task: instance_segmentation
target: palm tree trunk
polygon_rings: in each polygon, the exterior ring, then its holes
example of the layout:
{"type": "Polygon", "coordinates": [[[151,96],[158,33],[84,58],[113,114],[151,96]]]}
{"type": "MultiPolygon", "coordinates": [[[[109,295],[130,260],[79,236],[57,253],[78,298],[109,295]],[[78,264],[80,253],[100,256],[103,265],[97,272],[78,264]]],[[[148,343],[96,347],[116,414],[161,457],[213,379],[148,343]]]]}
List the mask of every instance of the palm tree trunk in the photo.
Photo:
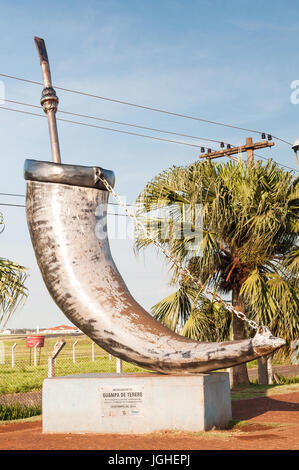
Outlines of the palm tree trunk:
{"type": "Polygon", "coordinates": [[[273,358],[273,354],[271,354],[267,356],[267,364],[268,380],[269,384],[273,384],[274,375],[272,359],[273,358]]]}
{"type": "MultiPolygon", "coordinates": [[[[233,367],[233,375],[232,386],[234,387],[241,384],[248,384],[250,383],[246,364],[241,364],[241,365],[233,367]]],[[[238,340],[245,339],[244,321],[240,319],[233,313],[233,339],[238,340]]],[[[235,308],[245,314],[245,306],[243,301],[239,295],[239,287],[233,287],[232,298],[232,303],[235,308]]]]}
{"type": "Polygon", "coordinates": [[[269,382],[268,371],[268,365],[267,356],[263,356],[259,358],[258,359],[258,384],[265,385],[267,385],[269,382]]]}

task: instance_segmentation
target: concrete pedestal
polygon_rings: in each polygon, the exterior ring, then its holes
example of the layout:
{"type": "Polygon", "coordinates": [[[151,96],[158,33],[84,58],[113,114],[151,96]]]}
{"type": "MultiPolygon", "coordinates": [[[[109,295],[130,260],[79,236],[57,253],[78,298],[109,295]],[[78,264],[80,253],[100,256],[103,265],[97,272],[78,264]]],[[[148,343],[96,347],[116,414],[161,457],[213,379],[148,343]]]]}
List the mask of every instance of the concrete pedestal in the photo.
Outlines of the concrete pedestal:
{"type": "Polygon", "coordinates": [[[119,433],[123,434],[146,433],[163,430],[174,430],[197,431],[208,430],[215,426],[220,428],[225,426],[232,419],[229,374],[225,372],[217,372],[208,374],[186,375],[166,375],[151,373],[141,374],[83,374],[45,379],[43,385],[42,405],[43,411],[43,433],[119,433]]]}

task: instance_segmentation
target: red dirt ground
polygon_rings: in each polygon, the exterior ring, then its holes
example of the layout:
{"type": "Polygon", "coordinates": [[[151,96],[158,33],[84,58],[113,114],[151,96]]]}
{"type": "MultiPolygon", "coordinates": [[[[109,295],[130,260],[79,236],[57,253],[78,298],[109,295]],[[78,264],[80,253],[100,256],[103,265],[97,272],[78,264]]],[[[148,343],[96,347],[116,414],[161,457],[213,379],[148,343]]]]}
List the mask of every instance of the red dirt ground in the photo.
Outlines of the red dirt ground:
{"type": "Polygon", "coordinates": [[[0,425],[0,449],[13,450],[299,450],[299,391],[286,394],[283,394],[246,400],[233,401],[233,419],[245,421],[242,425],[238,425],[229,430],[215,430],[204,433],[193,433],[168,431],[142,435],[94,434],[43,434],[41,420],[16,423],[8,423],[0,425]]]}

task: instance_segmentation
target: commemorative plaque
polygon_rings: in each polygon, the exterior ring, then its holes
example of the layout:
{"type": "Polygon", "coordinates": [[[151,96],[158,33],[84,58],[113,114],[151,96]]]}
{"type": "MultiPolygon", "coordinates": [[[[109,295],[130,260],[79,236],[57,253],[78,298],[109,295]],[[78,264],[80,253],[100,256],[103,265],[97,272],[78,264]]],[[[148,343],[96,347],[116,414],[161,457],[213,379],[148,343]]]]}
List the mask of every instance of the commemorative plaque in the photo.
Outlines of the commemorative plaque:
{"type": "Polygon", "coordinates": [[[138,417],[143,416],[144,410],[144,386],[119,387],[105,386],[100,387],[101,406],[102,412],[102,417],[125,416],[134,416],[138,417]]]}

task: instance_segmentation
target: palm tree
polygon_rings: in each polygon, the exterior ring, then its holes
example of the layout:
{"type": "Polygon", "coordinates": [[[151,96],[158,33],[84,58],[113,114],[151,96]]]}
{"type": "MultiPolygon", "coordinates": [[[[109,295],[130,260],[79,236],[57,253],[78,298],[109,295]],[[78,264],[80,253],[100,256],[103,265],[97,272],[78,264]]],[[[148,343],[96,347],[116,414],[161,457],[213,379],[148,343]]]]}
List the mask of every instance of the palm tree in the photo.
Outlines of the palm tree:
{"type": "MultiPolygon", "coordinates": [[[[260,160],[248,165],[231,162],[224,164],[209,162],[198,162],[186,167],[173,167],[164,171],[147,184],[137,200],[137,216],[147,224],[147,232],[136,229],[136,251],[149,246],[155,238],[169,251],[176,264],[170,264],[171,283],[179,283],[179,291],[171,298],[165,299],[153,307],[154,315],[172,329],[185,328],[180,332],[188,335],[193,328],[193,335],[202,340],[207,334],[206,325],[211,316],[206,316],[208,302],[201,289],[180,272],[178,265],[185,267],[203,284],[226,296],[231,295],[234,307],[256,321],[268,325],[276,335],[281,335],[289,341],[298,335],[298,320],[299,302],[298,295],[299,249],[296,243],[299,231],[299,179],[294,179],[291,173],[283,170],[270,160],[265,166],[260,160]],[[199,308],[195,298],[201,302],[204,308],[199,308]],[[187,223],[187,234],[184,229],[187,223]]],[[[244,339],[247,332],[243,321],[233,314],[232,323],[233,339],[244,339]]],[[[249,382],[246,365],[234,367],[234,385],[249,382]]],[[[220,331],[222,336],[229,335],[227,326],[220,331]]]]}
{"type": "MultiPolygon", "coordinates": [[[[27,277],[25,273],[26,268],[12,261],[0,257],[0,323],[1,327],[4,327],[11,315],[16,309],[25,299],[27,295],[27,289],[24,284],[27,277]]],[[[0,224],[4,223],[2,216],[0,213],[0,224]]]]}
{"type": "Polygon", "coordinates": [[[202,293],[190,286],[182,284],[179,289],[152,307],[152,312],[157,320],[161,321],[164,325],[171,329],[179,332],[183,335],[195,340],[208,341],[222,341],[230,337],[230,313],[217,301],[213,302],[202,293]]]}

